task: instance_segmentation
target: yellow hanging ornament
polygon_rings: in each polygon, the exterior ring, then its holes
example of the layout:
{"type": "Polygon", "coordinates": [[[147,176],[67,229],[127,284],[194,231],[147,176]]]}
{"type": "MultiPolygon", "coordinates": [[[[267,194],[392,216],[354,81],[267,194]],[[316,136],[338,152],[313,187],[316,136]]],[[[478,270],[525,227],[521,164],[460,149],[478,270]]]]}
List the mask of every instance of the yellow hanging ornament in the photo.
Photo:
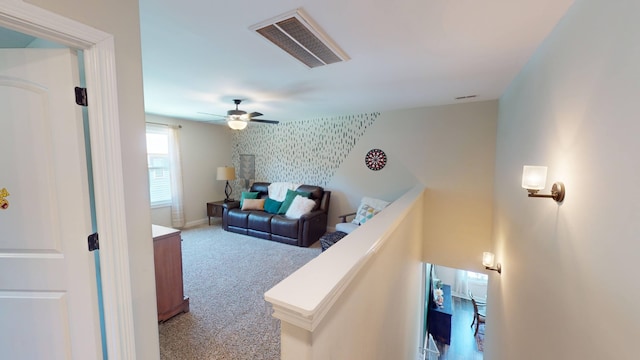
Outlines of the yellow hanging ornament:
{"type": "Polygon", "coordinates": [[[5,210],[9,207],[9,203],[6,199],[6,197],[8,197],[10,195],[6,188],[2,188],[0,191],[0,209],[5,210]]]}

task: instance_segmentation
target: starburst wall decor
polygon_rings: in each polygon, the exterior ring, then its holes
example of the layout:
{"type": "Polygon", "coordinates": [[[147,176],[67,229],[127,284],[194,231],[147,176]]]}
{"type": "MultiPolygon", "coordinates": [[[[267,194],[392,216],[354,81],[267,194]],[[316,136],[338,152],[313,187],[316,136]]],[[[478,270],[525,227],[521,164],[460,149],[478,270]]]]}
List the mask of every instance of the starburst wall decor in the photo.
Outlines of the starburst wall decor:
{"type": "Polygon", "coordinates": [[[372,149],[365,155],[365,163],[368,168],[374,171],[378,171],[385,167],[387,160],[386,154],[382,150],[378,149],[372,149]]]}

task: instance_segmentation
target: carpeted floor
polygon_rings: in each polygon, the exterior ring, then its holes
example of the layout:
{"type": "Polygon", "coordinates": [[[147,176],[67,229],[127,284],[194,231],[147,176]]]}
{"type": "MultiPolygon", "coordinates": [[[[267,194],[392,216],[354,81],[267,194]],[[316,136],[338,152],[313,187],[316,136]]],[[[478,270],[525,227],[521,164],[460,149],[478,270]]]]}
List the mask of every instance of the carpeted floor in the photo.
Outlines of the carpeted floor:
{"type": "Polygon", "coordinates": [[[279,321],[273,318],[270,305],[264,301],[263,295],[270,288],[321,253],[318,242],[308,249],[226,232],[221,229],[219,219],[215,219],[216,223],[182,231],[183,273],[185,294],[190,298],[190,312],[179,315],[159,325],[161,359],[167,360],[174,359],[216,359],[224,360],[265,359],[274,360],[280,358],[279,321]]]}

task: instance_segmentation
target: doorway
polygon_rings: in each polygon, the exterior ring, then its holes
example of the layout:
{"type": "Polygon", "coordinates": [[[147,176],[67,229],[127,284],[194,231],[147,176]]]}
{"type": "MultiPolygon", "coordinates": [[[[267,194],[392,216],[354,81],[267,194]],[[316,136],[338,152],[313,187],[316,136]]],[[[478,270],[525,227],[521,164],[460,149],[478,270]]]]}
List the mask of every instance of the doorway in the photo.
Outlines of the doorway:
{"type": "MultiPolygon", "coordinates": [[[[425,359],[452,360],[462,359],[467,360],[482,360],[485,333],[484,322],[486,311],[488,276],[485,274],[433,264],[425,264],[426,273],[425,300],[425,306],[427,335],[433,339],[429,350],[425,350],[425,359]],[[478,324],[476,313],[480,314],[481,320],[478,324]]],[[[430,339],[426,337],[427,345],[430,339]]]]}
{"type": "Polygon", "coordinates": [[[100,155],[93,159],[93,172],[96,178],[100,179],[94,190],[96,198],[96,221],[102,232],[100,237],[108,239],[111,245],[103,250],[100,255],[102,274],[109,280],[104,283],[105,316],[111,320],[106,326],[107,332],[112,335],[107,340],[108,355],[118,358],[135,358],[135,342],[133,324],[133,301],[131,293],[131,278],[129,269],[128,240],[126,228],[122,174],[123,170],[121,151],[119,146],[120,140],[116,80],[114,40],[112,35],[106,33],[30,4],[11,0],[0,0],[0,25],[35,37],[42,36],[75,49],[82,49],[90,66],[86,70],[87,81],[92,84],[89,102],[97,105],[89,110],[92,133],[92,152],[100,155]]]}
{"type": "MultiPolygon", "coordinates": [[[[64,212],[75,211],[80,212],[74,217],[73,226],[77,232],[69,241],[70,235],[58,237],[56,231],[48,228],[49,223],[44,220],[36,222],[27,219],[28,227],[34,229],[43,229],[40,236],[26,236],[27,232],[20,225],[23,218],[17,215],[24,212],[19,211],[15,214],[5,213],[2,220],[14,219],[4,230],[11,232],[10,227],[17,233],[14,252],[22,251],[21,255],[32,260],[24,270],[38,274],[42,269],[38,266],[37,256],[33,254],[34,238],[40,239],[43,253],[47,253],[47,239],[57,239],[65,245],[56,249],[55,254],[62,253],[67,261],[66,265],[92,277],[74,279],[77,286],[74,291],[64,286],[55,289],[67,291],[61,293],[69,304],[81,294],[85,294],[82,303],[87,304],[87,308],[95,309],[96,321],[90,320],[86,309],[81,318],[85,321],[69,321],[69,328],[81,327],[88,334],[83,343],[94,344],[88,340],[95,323],[95,334],[98,339],[97,344],[87,346],[107,358],[104,350],[106,346],[99,260],[99,250],[90,255],[81,246],[79,251],[70,251],[76,247],[77,239],[97,231],[89,136],[88,112],[85,107],[78,106],[65,95],[76,86],[85,87],[83,50],[75,50],[60,44],[6,28],[0,26],[0,48],[3,65],[2,72],[16,77],[2,76],[3,94],[9,94],[12,99],[10,103],[3,107],[6,111],[3,126],[8,136],[21,139],[25,143],[31,143],[27,148],[41,153],[36,157],[46,159],[38,165],[31,161],[27,161],[33,165],[24,171],[31,177],[45,177],[52,181],[56,178],[52,173],[42,173],[40,169],[48,166],[63,167],[55,157],[45,155],[50,150],[64,152],[54,144],[43,148],[38,147],[42,143],[49,143],[48,133],[53,133],[55,129],[64,128],[64,133],[70,137],[64,140],[66,145],[77,144],[77,150],[86,154],[77,156],[81,164],[77,165],[78,173],[69,170],[64,181],[86,186],[79,186],[76,192],[68,193],[64,201],[64,212]],[[18,109],[20,91],[12,91],[14,87],[22,89],[21,77],[25,72],[30,74],[29,80],[41,80],[48,86],[41,98],[36,95],[31,95],[31,99],[41,99],[50,100],[42,120],[18,109]],[[19,125],[11,120],[13,112],[20,112],[18,123],[26,123],[32,120],[34,125],[21,133],[19,125]],[[38,77],[29,62],[38,62],[37,69],[44,68],[44,74],[38,77]],[[10,63],[13,68],[25,68],[24,72],[7,70],[4,66],[10,63]],[[38,128],[46,128],[45,135],[38,135],[38,128]],[[52,73],[61,73],[61,77],[54,80],[52,73]],[[74,201],[78,196],[87,201],[74,201]],[[76,140],[72,135],[76,133],[80,134],[76,140]],[[56,59],[68,59],[68,63],[56,59]],[[18,59],[14,63],[9,59],[18,59]],[[60,63],[63,67],[54,67],[60,63]],[[88,256],[90,260],[83,260],[88,256]]],[[[24,204],[29,197],[38,203],[43,217],[51,216],[61,221],[61,215],[55,216],[57,206],[47,206],[47,199],[37,196],[27,197],[48,185],[28,186],[30,194],[22,193],[16,185],[11,190],[16,190],[18,198],[17,206],[24,204]]],[[[0,179],[4,185],[10,184],[20,171],[13,168],[10,161],[3,168],[6,172],[0,179]]],[[[34,295],[26,296],[22,293],[16,294],[15,307],[18,308],[29,297],[38,298],[34,295]]],[[[11,257],[7,238],[2,244],[3,255],[11,257]]],[[[66,156],[62,162],[68,164],[74,161],[75,157],[66,156]]],[[[67,274],[55,272],[55,278],[66,278],[67,274]]],[[[13,148],[17,152],[13,157],[18,158],[23,151],[13,148]]],[[[61,349],[58,345],[48,344],[41,344],[42,347],[50,346],[61,349]]],[[[34,101],[28,108],[37,108],[37,101],[34,101]]],[[[56,193],[62,188],[49,185],[58,191],[50,191],[56,193]]],[[[35,213],[29,213],[31,217],[40,218],[35,213]]],[[[25,289],[34,290],[24,283],[25,289]]],[[[28,351],[17,348],[13,351],[28,351]]],[[[46,327],[42,322],[39,327],[46,327]]],[[[19,336],[14,329],[14,336],[19,336]]],[[[71,155],[78,154],[74,150],[71,155]]],[[[33,332],[28,336],[33,338],[33,332]]],[[[24,178],[20,183],[25,184],[24,178]]],[[[19,311],[13,308],[12,312],[19,311]]],[[[49,283],[56,281],[52,279],[49,283]]]]}

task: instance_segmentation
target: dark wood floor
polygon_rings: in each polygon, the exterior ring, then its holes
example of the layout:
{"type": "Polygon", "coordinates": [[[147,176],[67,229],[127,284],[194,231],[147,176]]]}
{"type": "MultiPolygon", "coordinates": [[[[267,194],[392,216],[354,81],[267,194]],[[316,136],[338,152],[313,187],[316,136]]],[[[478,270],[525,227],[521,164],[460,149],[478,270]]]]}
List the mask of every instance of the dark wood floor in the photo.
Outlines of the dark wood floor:
{"type": "Polygon", "coordinates": [[[470,300],[453,297],[453,313],[452,317],[451,344],[449,345],[437,344],[441,355],[438,360],[483,360],[483,353],[477,350],[476,340],[474,336],[474,330],[470,326],[473,320],[473,306],[470,300]]]}

